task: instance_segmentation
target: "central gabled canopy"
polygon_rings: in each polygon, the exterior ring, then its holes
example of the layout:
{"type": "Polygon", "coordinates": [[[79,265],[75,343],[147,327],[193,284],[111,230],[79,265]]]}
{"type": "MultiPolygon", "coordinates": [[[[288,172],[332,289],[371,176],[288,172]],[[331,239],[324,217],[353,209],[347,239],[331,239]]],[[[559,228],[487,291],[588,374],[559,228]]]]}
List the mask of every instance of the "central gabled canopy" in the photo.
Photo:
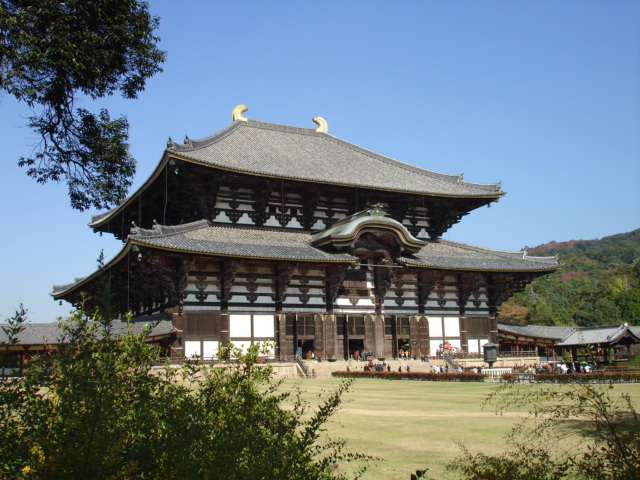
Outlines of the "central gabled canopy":
{"type": "Polygon", "coordinates": [[[329,228],[313,235],[311,245],[315,247],[324,247],[331,246],[337,250],[343,250],[352,249],[363,235],[367,234],[382,244],[386,244],[391,247],[395,247],[404,254],[415,254],[428,243],[416,238],[399,222],[388,217],[380,205],[375,205],[370,208],[343,219],[335,223],[329,228]]]}

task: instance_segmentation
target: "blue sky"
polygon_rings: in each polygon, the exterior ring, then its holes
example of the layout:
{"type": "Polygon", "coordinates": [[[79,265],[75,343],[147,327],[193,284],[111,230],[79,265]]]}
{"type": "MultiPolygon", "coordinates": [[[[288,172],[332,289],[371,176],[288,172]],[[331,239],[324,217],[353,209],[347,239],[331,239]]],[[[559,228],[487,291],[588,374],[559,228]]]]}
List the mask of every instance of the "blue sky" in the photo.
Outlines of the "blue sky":
{"type": "MultiPolygon", "coordinates": [[[[442,173],[465,174],[465,180],[483,183],[501,182],[507,195],[496,204],[473,212],[446,233],[445,238],[496,249],[515,250],[556,240],[593,239],[640,228],[640,1],[458,1],[454,2],[353,0],[349,1],[150,1],[151,11],[162,18],[159,33],[168,56],[163,72],[152,78],[136,101],[113,98],[81,105],[93,111],[106,106],[113,116],[126,114],[131,125],[131,151],[139,163],[134,189],[146,179],[161,157],[168,137],[181,142],[185,134],[194,139],[212,134],[230,123],[232,107],[243,103],[251,109],[244,115],[257,120],[313,128],[312,116],[326,118],[330,134],[394,158],[442,173]]],[[[86,226],[92,213],[71,211],[65,184],[36,185],[16,163],[37,140],[24,126],[28,109],[5,95],[0,96],[0,131],[4,168],[0,179],[1,257],[0,316],[8,316],[23,302],[35,322],[52,321],[69,311],[69,304],[58,305],[49,295],[53,284],[64,284],[94,272],[101,249],[108,260],[120,250],[122,244],[108,235],[101,237],[86,226]]]]}

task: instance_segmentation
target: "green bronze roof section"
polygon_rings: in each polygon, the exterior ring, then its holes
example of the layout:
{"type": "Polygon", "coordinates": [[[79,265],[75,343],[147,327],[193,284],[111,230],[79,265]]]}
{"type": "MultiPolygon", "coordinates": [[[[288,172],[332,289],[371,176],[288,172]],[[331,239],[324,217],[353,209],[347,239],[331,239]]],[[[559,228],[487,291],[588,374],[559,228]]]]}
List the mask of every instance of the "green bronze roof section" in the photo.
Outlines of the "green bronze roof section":
{"type": "Polygon", "coordinates": [[[402,251],[409,254],[416,253],[428,243],[412,236],[410,232],[398,221],[386,217],[386,213],[380,205],[375,205],[368,209],[362,211],[336,222],[329,228],[313,235],[311,245],[318,247],[332,246],[338,250],[351,247],[361,234],[366,231],[383,232],[392,232],[397,239],[402,251]]]}

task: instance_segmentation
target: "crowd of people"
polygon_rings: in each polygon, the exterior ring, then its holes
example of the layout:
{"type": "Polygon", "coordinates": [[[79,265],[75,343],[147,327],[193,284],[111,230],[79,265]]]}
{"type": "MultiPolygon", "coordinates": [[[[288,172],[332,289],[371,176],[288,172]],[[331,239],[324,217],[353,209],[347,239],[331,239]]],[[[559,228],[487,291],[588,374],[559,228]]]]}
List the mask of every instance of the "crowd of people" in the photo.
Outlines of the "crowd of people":
{"type": "MultiPolygon", "coordinates": [[[[390,372],[392,367],[383,361],[375,363],[370,359],[363,367],[363,371],[368,372],[382,372],[386,371],[390,372]]],[[[347,365],[347,371],[351,371],[350,367],[347,365]]],[[[355,353],[354,358],[355,360],[355,353]]]]}
{"type": "Polygon", "coordinates": [[[574,362],[560,362],[555,364],[551,363],[545,364],[538,364],[536,363],[528,365],[516,365],[512,368],[514,373],[527,373],[531,374],[554,373],[566,374],[587,373],[595,373],[597,370],[597,365],[592,365],[588,363],[584,362],[577,364],[574,362]]]}

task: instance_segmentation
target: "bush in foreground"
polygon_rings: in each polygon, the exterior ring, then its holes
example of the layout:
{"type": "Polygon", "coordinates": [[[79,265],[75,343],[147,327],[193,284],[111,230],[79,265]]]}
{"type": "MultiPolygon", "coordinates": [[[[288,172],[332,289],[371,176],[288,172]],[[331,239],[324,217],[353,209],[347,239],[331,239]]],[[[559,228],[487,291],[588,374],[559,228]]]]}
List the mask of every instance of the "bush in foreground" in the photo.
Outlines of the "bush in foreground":
{"type": "MultiPolygon", "coordinates": [[[[288,395],[278,392],[279,383],[271,380],[271,368],[257,363],[258,356],[265,353],[256,345],[244,354],[231,346],[221,349],[220,358],[237,359],[219,368],[191,365],[151,369],[159,359],[156,347],[145,342],[146,333],[136,335],[130,331],[115,341],[110,340],[109,324],[78,311],[68,320],[61,323],[67,346],[33,359],[22,378],[0,379],[0,479],[145,479],[168,478],[193,479],[322,479],[345,478],[336,470],[341,462],[363,460],[364,456],[345,453],[344,442],[322,439],[323,427],[339,406],[341,396],[350,383],[344,383],[312,410],[297,397],[288,410],[281,407],[288,395]]],[[[8,333],[17,330],[25,315],[16,315],[5,329],[8,333]]]]}

